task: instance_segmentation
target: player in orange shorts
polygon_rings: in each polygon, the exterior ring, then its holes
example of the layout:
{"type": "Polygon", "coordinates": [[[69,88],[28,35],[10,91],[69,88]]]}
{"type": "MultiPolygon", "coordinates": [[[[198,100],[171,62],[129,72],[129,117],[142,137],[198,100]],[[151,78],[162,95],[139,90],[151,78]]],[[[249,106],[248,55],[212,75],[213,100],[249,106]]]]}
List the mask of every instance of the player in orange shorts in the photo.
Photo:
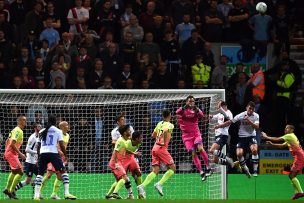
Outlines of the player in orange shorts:
{"type": "MultiPolygon", "coordinates": [[[[140,156],[141,154],[138,150],[142,142],[143,138],[142,134],[140,132],[136,131],[132,133],[132,138],[126,141],[125,140],[126,150],[126,155],[122,162],[125,172],[131,172],[132,175],[137,185],[140,185],[142,182],[142,175],[139,164],[135,157],[136,156],[140,156]]],[[[108,192],[106,196],[106,200],[112,197],[112,193],[117,183],[116,181],[115,183],[113,183],[111,188],[108,192]]],[[[134,195],[130,193],[127,199],[134,199],[134,195]]]]}
{"type": "Polygon", "coordinates": [[[170,123],[171,117],[171,112],[168,110],[163,110],[162,114],[163,120],[158,123],[153,132],[152,137],[157,139],[156,140],[155,144],[152,150],[152,167],[153,167],[152,171],[146,178],[142,184],[137,187],[139,193],[142,198],[145,198],[145,193],[144,188],[156,177],[160,170],[160,165],[161,163],[165,164],[169,168],[163,176],[159,182],[154,185],[160,195],[163,196],[162,186],[175,172],[177,170],[172,157],[168,151],[168,147],[171,137],[172,132],[174,127],[174,125],[170,123]]]}
{"type": "MultiPolygon", "coordinates": [[[[122,136],[116,141],[114,151],[113,151],[111,159],[109,163],[109,167],[110,167],[115,177],[117,182],[113,183],[115,186],[115,188],[113,184],[114,189],[112,194],[109,194],[111,191],[108,192],[110,200],[111,199],[121,199],[121,198],[118,194],[118,192],[123,185],[125,185],[125,186],[128,191],[128,195],[132,197],[133,194],[130,181],[127,175],[126,171],[123,164],[128,162],[128,158],[126,155],[127,151],[126,146],[126,141],[130,139],[131,135],[131,130],[129,125],[123,125],[118,128],[119,132],[122,136]]],[[[108,195],[105,197],[108,198],[108,195]]]]}
{"type": "Polygon", "coordinates": [[[292,197],[293,200],[304,197],[304,194],[299,181],[296,177],[299,173],[301,174],[304,167],[304,153],[302,148],[297,137],[294,133],[295,126],[291,125],[286,125],[285,130],[285,135],[280,137],[268,137],[266,133],[262,132],[262,138],[269,140],[267,143],[277,147],[284,147],[288,146],[290,152],[294,159],[294,160],[289,177],[296,192],[292,197]],[[285,142],[281,144],[276,144],[271,142],[285,142]]]}
{"type": "Polygon", "coordinates": [[[26,117],[22,115],[18,117],[17,122],[17,126],[11,131],[7,140],[6,139],[4,158],[9,164],[11,169],[11,173],[10,173],[8,178],[6,188],[2,192],[10,198],[17,199],[16,195],[15,194],[15,188],[18,183],[23,175],[23,168],[18,158],[20,156],[21,159],[25,161],[26,157],[23,153],[20,152],[20,148],[23,142],[23,129],[25,128],[26,124],[26,117]]]}

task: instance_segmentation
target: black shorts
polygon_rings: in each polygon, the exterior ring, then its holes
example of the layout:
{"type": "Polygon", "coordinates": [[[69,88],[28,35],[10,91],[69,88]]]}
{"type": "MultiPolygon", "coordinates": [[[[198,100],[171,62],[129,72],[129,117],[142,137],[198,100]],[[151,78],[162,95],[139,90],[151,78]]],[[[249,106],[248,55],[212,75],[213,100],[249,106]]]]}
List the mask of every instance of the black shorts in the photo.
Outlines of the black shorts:
{"type": "Polygon", "coordinates": [[[47,169],[47,165],[48,163],[52,163],[56,171],[63,171],[65,168],[61,158],[59,154],[57,153],[43,153],[41,154],[40,155],[38,165],[38,169],[39,175],[41,175],[45,173],[47,169]]]}
{"type": "Polygon", "coordinates": [[[38,168],[36,164],[32,164],[27,162],[26,161],[24,165],[25,171],[25,173],[27,177],[32,177],[34,173],[36,176],[38,173],[38,168]]]}
{"type": "Polygon", "coordinates": [[[241,148],[246,150],[249,147],[254,144],[258,144],[257,143],[256,137],[239,137],[238,142],[236,148],[241,148]]]}
{"type": "Polygon", "coordinates": [[[220,134],[222,135],[215,136],[215,143],[216,143],[221,147],[219,149],[221,150],[227,143],[228,139],[228,136],[226,135],[220,134]]]}

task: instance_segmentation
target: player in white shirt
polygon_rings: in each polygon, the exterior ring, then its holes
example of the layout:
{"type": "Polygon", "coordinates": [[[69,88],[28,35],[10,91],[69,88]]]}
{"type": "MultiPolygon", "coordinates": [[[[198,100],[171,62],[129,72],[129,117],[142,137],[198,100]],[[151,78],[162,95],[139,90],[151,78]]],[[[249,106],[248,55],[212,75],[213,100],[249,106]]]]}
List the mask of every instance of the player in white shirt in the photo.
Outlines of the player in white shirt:
{"type": "Polygon", "coordinates": [[[69,177],[65,169],[65,167],[57,149],[57,144],[59,143],[60,148],[66,160],[68,160],[64,143],[63,138],[62,131],[56,127],[55,128],[56,122],[56,116],[50,115],[48,119],[48,123],[46,128],[41,130],[38,141],[38,146],[37,151],[39,156],[38,163],[38,174],[36,178],[35,185],[35,191],[34,200],[40,200],[40,189],[42,184],[43,176],[46,171],[48,163],[52,163],[55,169],[58,173],[56,174],[58,179],[63,181],[64,189],[64,193],[65,199],[75,199],[77,198],[69,193],[69,177]]]}
{"type": "Polygon", "coordinates": [[[35,123],[32,127],[34,131],[34,132],[29,138],[26,147],[26,152],[25,169],[26,179],[22,181],[19,182],[15,188],[15,192],[25,186],[31,183],[32,178],[33,174],[37,175],[38,171],[37,164],[38,155],[37,154],[38,138],[39,132],[42,128],[41,124],[35,123]]]}
{"type": "Polygon", "coordinates": [[[239,121],[240,123],[238,134],[239,138],[238,143],[236,147],[236,151],[237,157],[243,170],[250,179],[251,176],[250,172],[246,164],[246,160],[244,158],[244,151],[246,151],[249,147],[250,149],[252,154],[253,170],[253,175],[257,178],[259,157],[258,154],[258,147],[256,137],[256,131],[259,127],[259,116],[258,114],[254,112],[255,104],[255,103],[251,101],[247,104],[246,109],[247,110],[237,115],[231,120],[224,122],[226,123],[220,124],[215,126],[215,129],[222,128],[228,126],[233,123],[235,123],[239,121]]]}
{"type": "MultiPolygon", "coordinates": [[[[219,128],[215,129],[215,141],[212,145],[209,151],[213,156],[213,162],[223,165],[231,164],[229,165],[233,168],[234,167],[234,163],[232,159],[224,154],[222,151],[222,149],[227,143],[229,135],[229,132],[228,132],[230,125],[227,126],[222,128],[219,128]]],[[[211,120],[217,122],[217,124],[223,124],[225,121],[233,119],[233,115],[231,111],[227,108],[227,106],[226,102],[222,101],[218,102],[218,107],[219,113],[218,113],[214,115],[210,115],[211,120]]]]}
{"type": "MultiPolygon", "coordinates": [[[[118,126],[114,128],[111,132],[112,142],[113,146],[114,146],[116,142],[121,136],[121,135],[118,130],[120,126],[122,126],[126,125],[125,116],[125,114],[123,113],[119,114],[121,115],[116,116],[115,121],[117,125],[118,126]]],[[[134,131],[134,130],[132,126],[130,124],[131,135],[134,131]]]]}

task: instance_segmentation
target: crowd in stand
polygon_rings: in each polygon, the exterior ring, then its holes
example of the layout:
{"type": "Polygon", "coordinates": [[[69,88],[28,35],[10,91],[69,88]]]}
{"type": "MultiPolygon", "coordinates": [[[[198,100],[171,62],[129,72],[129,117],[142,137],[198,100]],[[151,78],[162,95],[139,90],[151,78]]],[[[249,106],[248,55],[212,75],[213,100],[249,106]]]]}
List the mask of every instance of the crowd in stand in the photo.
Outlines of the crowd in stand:
{"type": "Polygon", "coordinates": [[[23,89],[127,89],[140,88],[145,89],[162,88],[166,89],[175,88],[181,89],[190,88],[227,88],[228,103],[236,114],[248,100],[265,101],[265,105],[273,103],[275,96],[279,106],[288,106],[280,115],[281,121],[287,116],[292,100],[292,93],[300,86],[301,76],[297,64],[288,57],[290,32],[293,22],[301,21],[296,14],[297,1],[277,0],[264,0],[268,8],[266,14],[257,13],[254,6],[260,1],[252,0],[191,0],[64,0],[20,0],[10,1],[0,0],[0,88],[23,89]],[[251,78],[244,72],[242,63],[237,64],[235,68],[235,74],[229,76],[226,69],[227,57],[215,58],[212,49],[213,42],[222,42],[245,43],[249,41],[254,42],[258,53],[261,57],[265,56],[268,42],[274,43],[274,52],[278,57],[277,63],[264,74],[258,64],[254,64],[251,68],[251,78]],[[284,81],[289,73],[295,80],[287,87],[277,81],[284,81]]]}

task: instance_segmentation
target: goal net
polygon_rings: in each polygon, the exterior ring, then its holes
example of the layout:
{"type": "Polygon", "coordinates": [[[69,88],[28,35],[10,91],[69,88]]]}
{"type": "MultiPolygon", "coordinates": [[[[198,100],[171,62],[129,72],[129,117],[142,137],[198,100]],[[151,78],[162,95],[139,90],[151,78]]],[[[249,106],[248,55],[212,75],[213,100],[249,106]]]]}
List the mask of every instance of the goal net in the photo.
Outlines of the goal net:
{"type": "MultiPolygon", "coordinates": [[[[3,160],[4,145],[9,133],[16,125],[16,119],[19,114],[24,114],[27,118],[27,125],[24,131],[24,142],[20,150],[24,153],[27,140],[32,133],[31,124],[37,122],[46,125],[48,115],[55,114],[59,121],[66,120],[70,125],[70,142],[67,149],[69,160],[68,168],[70,176],[70,191],[80,199],[102,199],[115,179],[108,166],[113,148],[111,144],[111,130],[116,127],[114,118],[124,111],[127,124],[132,125],[135,130],[142,132],[144,136],[143,143],[140,149],[142,155],[139,159],[139,164],[143,173],[143,180],[151,170],[151,152],[154,142],[151,136],[153,129],[161,119],[161,111],[168,108],[172,113],[172,122],[175,126],[169,146],[169,151],[173,157],[177,168],[176,174],[164,184],[164,199],[226,199],[226,168],[222,166],[211,163],[215,173],[203,182],[192,161],[191,154],[185,150],[181,137],[181,132],[178,125],[175,111],[185,103],[185,98],[191,94],[195,97],[197,106],[207,115],[217,113],[217,101],[224,99],[224,90],[152,90],[148,91],[138,90],[80,90],[65,90],[61,91],[53,90],[36,91],[28,90],[0,90],[0,140],[1,144],[0,155],[0,183],[4,189],[7,180],[9,169],[8,163],[3,160]]],[[[207,119],[203,119],[199,124],[203,139],[205,150],[209,149],[214,140],[214,130],[212,124],[207,119]]],[[[162,172],[146,189],[147,199],[159,199],[160,197],[153,186],[161,177],[166,168],[161,166],[162,172]]],[[[32,199],[33,190],[31,186],[25,186],[16,193],[20,199],[32,199]]],[[[48,182],[42,194],[45,198],[49,198],[53,187],[54,176],[48,182]]],[[[136,184],[129,174],[135,196],[137,196],[136,184]]],[[[123,197],[127,196],[126,188],[122,188],[119,194],[123,197]]],[[[63,186],[61,186],[59,196],[63,197],[63,186]]],[[[0,199],[6,198],[1,194],[0,199]]]]}

